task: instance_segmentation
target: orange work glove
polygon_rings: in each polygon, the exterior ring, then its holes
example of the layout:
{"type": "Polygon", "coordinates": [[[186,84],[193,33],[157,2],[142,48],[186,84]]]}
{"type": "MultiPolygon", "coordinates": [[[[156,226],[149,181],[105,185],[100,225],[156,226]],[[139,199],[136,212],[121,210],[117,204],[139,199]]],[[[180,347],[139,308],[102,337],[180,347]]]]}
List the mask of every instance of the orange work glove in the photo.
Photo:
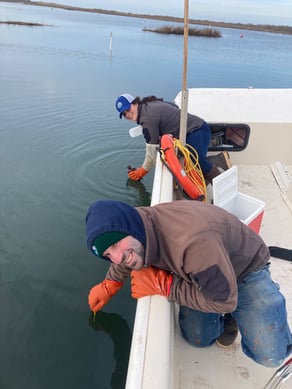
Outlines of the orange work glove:
{"type": "Polygon", "coordinates": [[[129,171],[128,173],[128,177],[133,180],[138,181],[142,179],[148,172],[147,170],[142,167],[135,169],[129,171]]]}
{"type": "Polygon", "coordinates": [[[88,303],[90,307],[90,309],[94,312],[96,312],[103,308],[103,306],[107,304],[112,297],[113,296],[120,290],[123,285],[123,283],[106,279],[104,281],[94,286],[90,291],[88,297],[88,303]]]}
{"type": "Polygon", "coordinates": [[[170,293],[170,290],[173,278],[172,274],[166,271],[151,266],[138,271],[133,270],[131,273],[131,287],[132,297],[137,299],[141,297],[153,295],[160,295],[168,297],[170,293]]]}

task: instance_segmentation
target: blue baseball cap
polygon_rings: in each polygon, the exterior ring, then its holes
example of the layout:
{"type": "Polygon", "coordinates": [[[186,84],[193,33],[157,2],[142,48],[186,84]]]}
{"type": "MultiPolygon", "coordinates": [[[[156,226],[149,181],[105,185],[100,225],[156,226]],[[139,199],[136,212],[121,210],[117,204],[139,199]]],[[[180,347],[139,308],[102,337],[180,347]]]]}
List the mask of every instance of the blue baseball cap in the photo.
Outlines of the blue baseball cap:
{"type": "Polygon", "coordinates": [[[130,109],[131,105],[131,104],[134,100],[134,98],[132,95],[128,94],[124,94],[120,96],[119,96],[116,101],[116,108],[119,113],[119,117],[122,118],[123,114],[123,112],[130,109]]]}

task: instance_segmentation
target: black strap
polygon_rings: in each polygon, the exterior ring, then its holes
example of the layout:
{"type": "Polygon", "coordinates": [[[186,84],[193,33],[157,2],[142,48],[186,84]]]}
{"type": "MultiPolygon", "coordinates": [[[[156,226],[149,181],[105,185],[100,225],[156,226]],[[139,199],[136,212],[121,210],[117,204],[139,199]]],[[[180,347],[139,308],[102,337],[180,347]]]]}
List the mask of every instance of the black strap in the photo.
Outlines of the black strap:
{"type": "Polygon", "coordinates": [[[292,249],[288,249],[276,246],[269,246],[270,255],[273,257],[279,258],[285,260],[292,261],[292,249]]]}

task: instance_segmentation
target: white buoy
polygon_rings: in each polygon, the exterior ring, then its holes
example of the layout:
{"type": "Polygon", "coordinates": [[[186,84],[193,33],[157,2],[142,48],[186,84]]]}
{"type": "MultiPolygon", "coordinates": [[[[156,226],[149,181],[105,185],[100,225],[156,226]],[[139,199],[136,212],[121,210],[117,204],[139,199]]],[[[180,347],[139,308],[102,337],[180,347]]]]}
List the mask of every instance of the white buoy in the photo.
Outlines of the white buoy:
{"type": "Polygon", "coordinates": [[[110,34],[110,55],[112,52],[112,31],[110,34]]]}

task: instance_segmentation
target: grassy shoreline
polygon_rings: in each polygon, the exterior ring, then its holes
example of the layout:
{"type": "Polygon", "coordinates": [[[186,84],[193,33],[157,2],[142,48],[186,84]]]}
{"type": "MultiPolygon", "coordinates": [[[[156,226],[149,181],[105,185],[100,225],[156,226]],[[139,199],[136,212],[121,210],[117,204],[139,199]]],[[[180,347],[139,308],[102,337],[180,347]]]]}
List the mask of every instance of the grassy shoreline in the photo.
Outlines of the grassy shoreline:
{"type": "MultiPolygon", "coordinates": [[[[210,28],[195,28],[189,27],[188,31],[188,35],[191,36],[195,36],[213,38],[220,38],[222,34],[218,31],[214,29],[210,28]]],[[[154,29],[152,28],[143,28],[143,31],[165,34],[183,35],[184,33],[184,27],[178,27],[167,25],[166,26],[154,29]]]]}
{"type": "Polygon", "coordinates": [[[38,27],[47,26],[49,25],[38,23],[29,22],[15,21],[0,21],[0,24],[15,25],[27,26],[32,27],[38,27]]]}
{"type": "MultiPolygon", "coordinates": [[[[106,10],[94,8],[85,8],[73,6],[58,4],[51,2],[42,2],[26,0],[0,0],[0,2],[6,2],[21,3],[26,5],[45,6],[43,7],[58,8],[73,11],[87,12],[104,14],[122,16],[155,20],[159,20],[171,22],[178,22],[183,23],[183,18],[168,16],[157,15],[139,14],[128,12],[119,12],[111,10],[106,10]]],[[[288,26],[278,25],[246,24],[240,23],[233,23],[221,22],[206,20],[201,20],[189,19],[189,25],[195,24],[198,25],[202,25],[210,27],[220,27],[237,29],[244,30],[249,30],[285,34],[292,34],[292,27],[288,26]]]]}

